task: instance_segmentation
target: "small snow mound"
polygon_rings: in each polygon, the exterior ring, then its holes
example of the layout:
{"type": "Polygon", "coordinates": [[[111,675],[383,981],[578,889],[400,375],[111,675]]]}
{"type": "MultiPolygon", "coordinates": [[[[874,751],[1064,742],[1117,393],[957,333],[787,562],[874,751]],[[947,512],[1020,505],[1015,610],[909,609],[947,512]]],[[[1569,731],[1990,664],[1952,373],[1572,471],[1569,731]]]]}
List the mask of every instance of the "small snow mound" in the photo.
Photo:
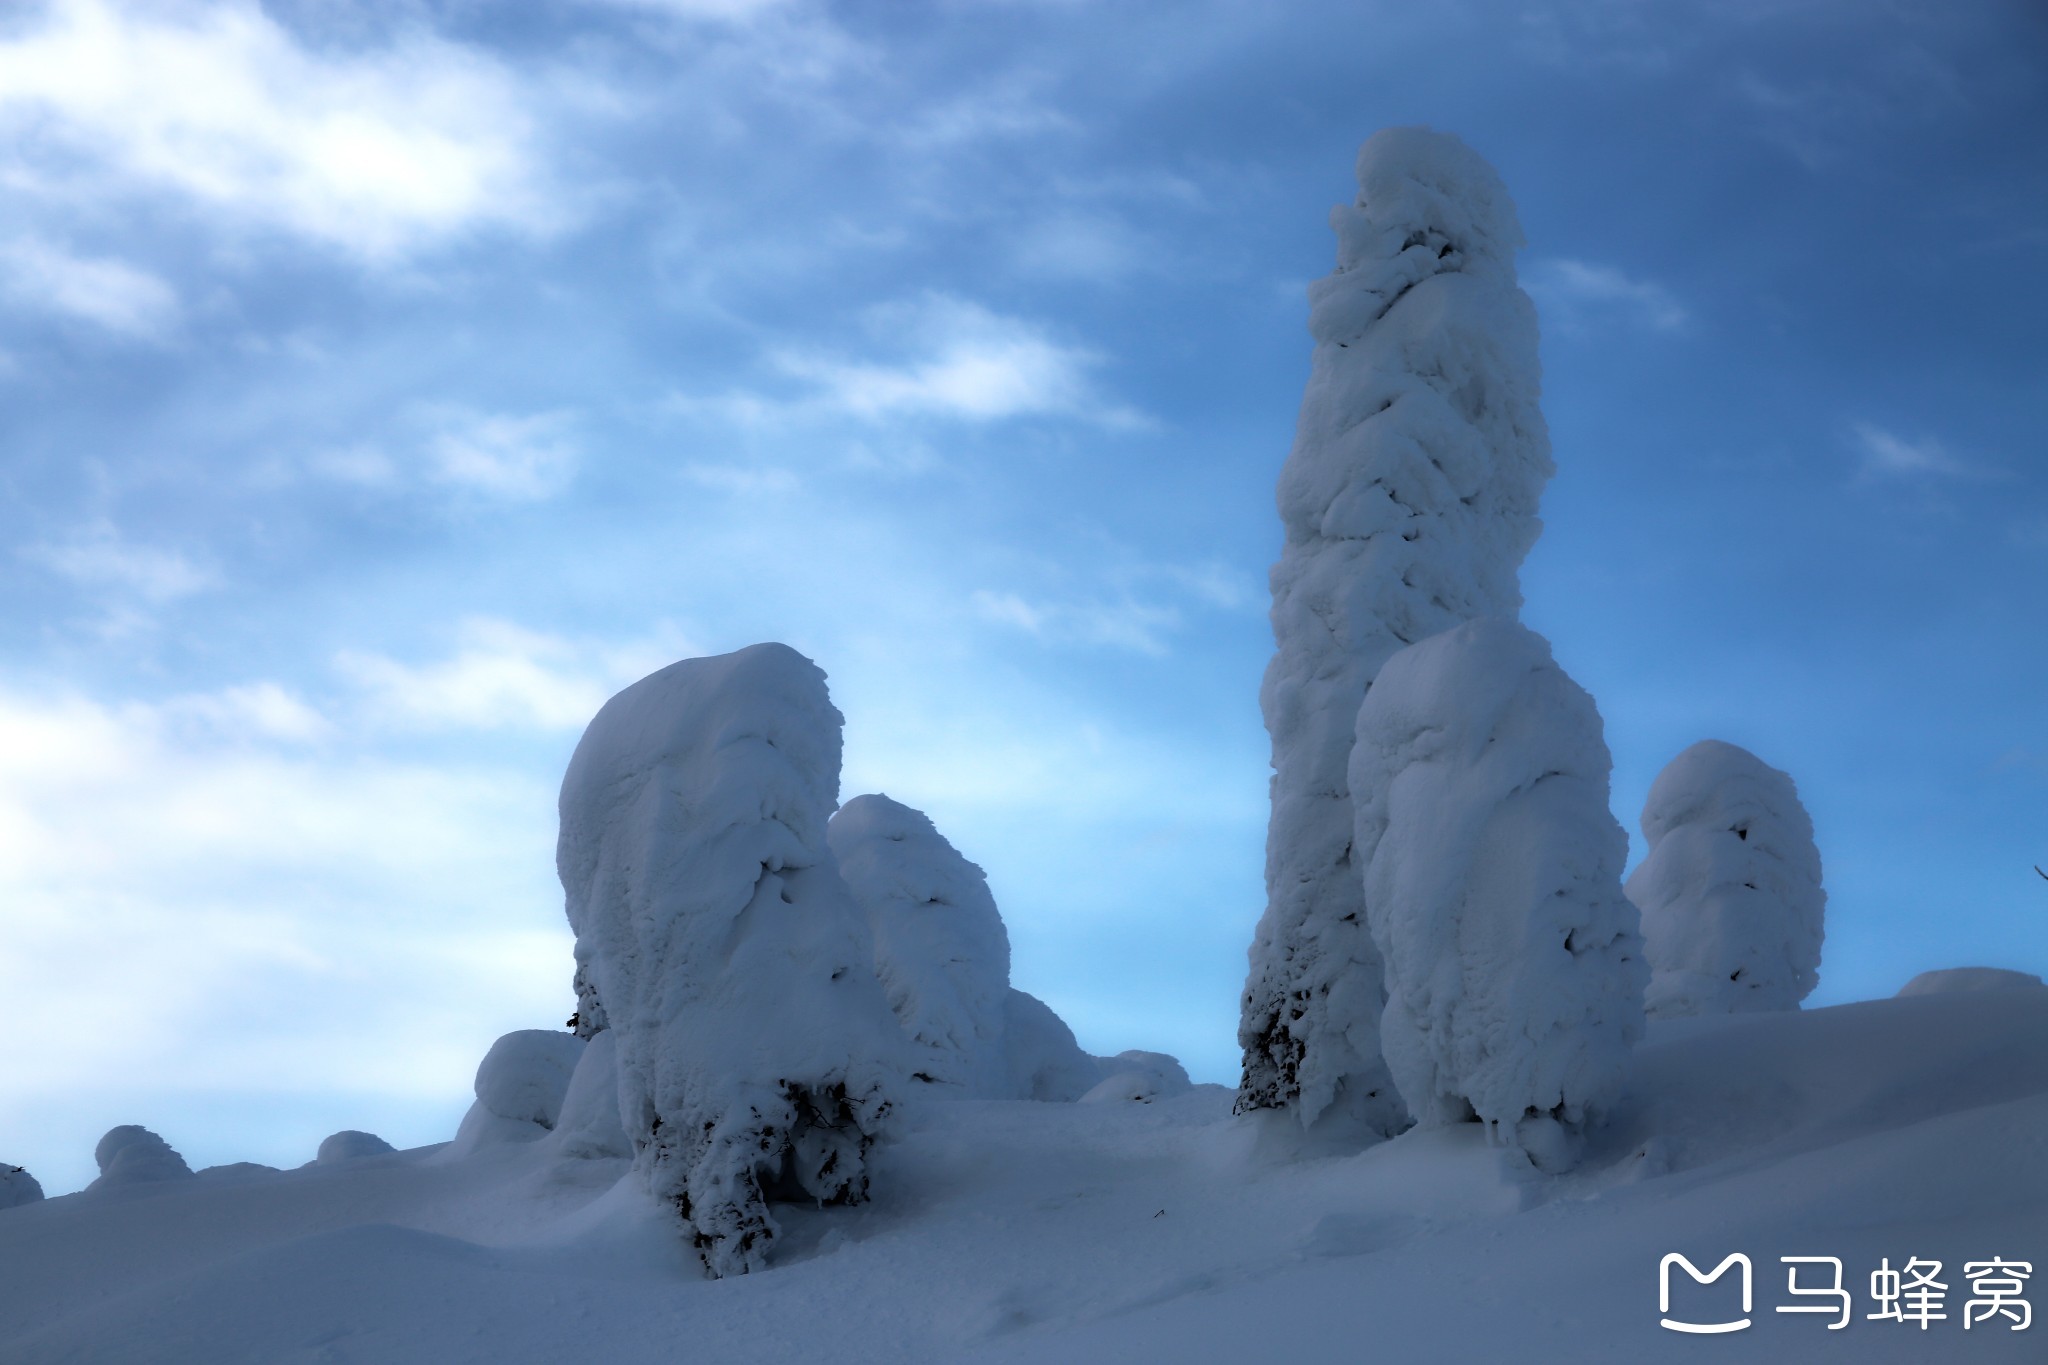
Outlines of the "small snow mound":
{"type": "Polygon", "coordinates": [[[1129,1049],[1114,1057],[1098,1059],[1106,1078],[1079,1097],[1082,1103],[1129,1102],[1150,1102],[1187,1093],[1193,1086],[1178,1060],[1166,1054],[1129,1049]]]}
{"type": "Polygon", "coordinates": [[[547,1030],[517,1030],[495,1040],[476,1072],[474,1086],[477,1102],[491,1113],[503,1118],[533,1122],[550,1129],[554,1126],[574,1072],[586,1044],[574,1034],[547,1030]]]}
{"type": "Polygon", "coordinates": [[[342,1130],[327,1137],[319,1145],[315,1159],[318,1164],[331,1164],[363,1157],[392,1153],[396,1148],[375,1134],[357,1130],[342,1130]]]}
{"type": "Polygon", "coordinates": [[[1995,991],[2036,991],[2048,989],[2048,983],[2037,975],[2008,969],[1985,967],[1961,967],[1923,972],[1915,976],[1896,993],[1898,998],[1933,995],[1995,991]]]}
{"type": "Polygon", "coordinates": [[[182,1157],[160,1136],[140,1125],[122,1125],[111,1129],[96,1145],[95,1159],[101,1174],[87,1189],[193,1177],[193,1172],[182,1157]]]}
{"type": "Polygon", "coordinates": [[[40,1184],[25,1168],[0,1164],[0,1210],[42,1201],[45,1196],[40,1184]]]}

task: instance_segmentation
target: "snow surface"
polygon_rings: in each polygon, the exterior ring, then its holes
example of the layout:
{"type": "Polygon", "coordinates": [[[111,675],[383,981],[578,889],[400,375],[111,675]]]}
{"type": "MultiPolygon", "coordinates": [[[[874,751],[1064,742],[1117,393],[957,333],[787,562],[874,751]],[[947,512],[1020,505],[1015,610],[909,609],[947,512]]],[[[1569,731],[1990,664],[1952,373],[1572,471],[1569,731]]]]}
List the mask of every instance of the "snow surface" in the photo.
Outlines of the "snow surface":
{"type": "Polygon", "coordinates": [[[671,665],[621,691],[598,711],[575,750],[562,785],[558,867],[579,954],[614,1034],[621,1117],[647,1190],[679,1215],[705,1264],[718,1275],[761,1269],[780,1228],[767,1202],[780,1195],[837,1203],[865,1198],[868,1154],[905,1083],[905,1042],[874,973],[873,941],[836,868],[826,837],[840,776],[841,721],[817,666],[787,646],[773,643],[671,665]]]}
{"type": "Polygon", "coordinates": [[[1375,673],[1395,651],[1477,616],[1514,616],[1521,604],[1517,569],[1538,535],[1537,499],[1554,466],[1540,409],[1536,312],[1516,283],[1512,254],[1523,242],[1510,196],[1493,170],[1458,138],[1418,127],[1379,131],[1359,152],[1357,203],[1332,210],[1338,268],[1310,288],[1314,356],[1293,445],[1277,489],[1285,546],[1271,576],[1276,649],[1260,692],[1274,768],[1266,869],[1267,906],[1256,933],[1241,1010],[1242,1106],[1290,1109],[1307,1125],[1334,1104],[1367,1127],[1390,1133],[1406,1123],[1379,1058],[1380,962],[1365,927],[1346,770],[1358,708],[1375,673]]]}
{"type": "Polygon", "coordinates": [[[1358,713],[1349,773],[1370,932],[1385,964],[1387,1001],[1379,1034],[1387,1064],[1408,1110],[1425,1126],[1478,1118],[1552,1167],[1569,1160],[1562,1144],[1605,1110],[1620,1087],[1629,1049],[1642,1036],[1645,966],[1635,910],[1621,892],[1628,840],[1609,809],[1610,758],[1595,702],[1557,666],[1543,638],[1512,621],[1484,617],[1400,651],[1383,666],[1358,713]]]}
{"type": "Polygon", "coordinates": [[[1653,972],[1647,1000],[1652,1018],[1796,1008],[1818,982],[1826,900],[1812,824],[1790,777],[1736,745],[1707,739],[1685,749],[1664,768],[1652,785],[1640,819],[1649,852],[1627,882],[1627,894],[1640,909],[1645,947],[1653,972]]]}
{"type": "Polygon", "coordinates": [[[776,1263],[758,1275],[709,1280],[632,1174],[631,1158],[565,1158],[546,1141],[486,1147],[457,1160],[432,1147],[370,1160],[124,1187],[0,1210],[0,1359],[11,1365],[234,1365],[295,1361],[397,1365],[715,1362],[984,1363],[1511,1360],[1615,1365],[1667,1360],[2017,1365],[2042,1359],[2041,1331],[1961,1326],[1965,1260],[2048,1260],[2048,993],[1995,990],[1653,1024],[1612,1114],[1571,1176],[1544,1177],[1471,1124],[1417,1130],[1359,1153],[1272,1165],[1220,1086],[1146,1104],[906,1103],[900,1139],[872,1153],[873,1199],[859,1208],[787,1208],[776,1263]],[[1720,1340],[1685,1339],[1658,1326],[1657,1264],[1674,1250],[1705,1267],[1738,1250],[1755,1262],[1753,1326],[1720,1340]],[[1916,1256],[1943,1261],[1950,1317],[1925,1331],[1869,1319],[1868,1275],[1916,1256]],[[1839,1256],[1857,1315],[1845,1330],[1773,1309],[1788,1302],[1780,1256],[1839,1256]]]}

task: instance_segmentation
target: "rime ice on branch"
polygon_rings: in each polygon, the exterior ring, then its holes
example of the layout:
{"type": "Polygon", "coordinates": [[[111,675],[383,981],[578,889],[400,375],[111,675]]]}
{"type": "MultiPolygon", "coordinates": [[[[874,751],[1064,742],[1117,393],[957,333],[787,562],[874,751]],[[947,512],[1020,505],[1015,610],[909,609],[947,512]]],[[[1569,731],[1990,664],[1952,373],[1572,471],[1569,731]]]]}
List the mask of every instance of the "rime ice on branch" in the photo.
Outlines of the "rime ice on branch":
{"type": "Polygon", "coordinates": [[[840,779],[841,723],[817,666],[784,645],[762,644],[723,656],[682,661],[623,690],[597,714],[578,746],[563,782],[558,867],[579,952],[614,1035],[621,1113],[646,1187],[676,1209],[712,1275],[760,1269],[777,1231],[770,1196],[853,1204],[867,1195],[867,1154],[899,1092],[904,1043],[874,972],[870,934],[837,872],[825,838],[840,779]]]}
{"type": "Polygon", "coordinates": [[[1370,933],[1385,961],[1388,998],[1380,1039],[1400,1096],[1424,1125],[1483,1119],[1546,1165],[1567,1158],[1558,1140],[1599,1114],[1619,1090],[1628,1050],[1641,1035],[1647,974],[1633,908],[1621,892],[1627,840],[1608,808],[1610,760],[1594,701],[1557,667],[1543,638],[1513,622],[1482,618],[1410,647],[1385,663],[1360,709],[1349,771],[1370,933]]]}
{"type": "Polygon", "coordinates": [[[1627,893],[1640,910],[1646,949],[1653,972],[1647,1003],[1652,1018],[1796,1008],[1817,983],[1826,900],[1812,824],[1791,778],[1740,747],[1705,739],[1674,757],[1653,783],[1640,820],[1650,852],[1628,881],[1627,893]]]}
{"type": "Polygon", "coordinates": [[[1522,240],[1511,201],[1495,172],[1454,136],[1404,127],[1374,134],[1358,156],[1358,202],[1331,212],[1338,243],[1337,271],[1310,287],[1314,363],[1277,496],[1286,539],[1272,578],[1275,649],[1260,695],[1274,762],[1266,873],[1268,901],[1251,950],[1239,1032],[1245,1060],[1238,1107],[1293,1109],[1304,1125],[1328,1111],[1369,1132],[1390,1133],[1405,1121],[1380,1056],[1381,963],[1365,927],[1346,768],[1359,707],[1376,672],[1395,651],[1477,616],[1514,616],[1521,603],[1516,571],[1538,533],[1537,498],[1553,468],[1538,399],[1537,327],[1533,306],[1516,285],[1512,256],[1522,240]]]}

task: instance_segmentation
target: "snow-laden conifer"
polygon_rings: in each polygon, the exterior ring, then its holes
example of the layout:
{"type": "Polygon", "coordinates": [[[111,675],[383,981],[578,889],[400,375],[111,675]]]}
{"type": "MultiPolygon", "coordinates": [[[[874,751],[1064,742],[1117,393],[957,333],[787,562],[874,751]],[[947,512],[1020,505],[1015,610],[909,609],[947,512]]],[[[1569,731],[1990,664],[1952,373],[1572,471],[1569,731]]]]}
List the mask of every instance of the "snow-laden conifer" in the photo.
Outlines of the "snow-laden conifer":
{"type": "Polygon", "coordinates": [[[88,1191],[131,1184],[192,1178],[194,1174],[182,1156],[159,1135],[140,1125],[120,1125],[108,1131],[96,1144],[94,1156],[100,1175],[87,1187],[88,1191]]]}
{"type": "Polygon", "coordinates": [[[42,1201],[45,1196],[39,1182],[26,1168],[0,1163],[0,1210],[42,1201]]]}
{"type": "Polygon", "coordinates": [[[1010,951],[1007,933],[982,869],[962,856],[922,812],[879,794],[853,797],[832,817],[827,835],[848,888],[867,917],[875,939],[876,969],[893,1009],[913,1046],[912,1072],[927,1097],[1074,1101],[1104,1077],[1109,1063],[1085,1052],[1050,1007],[1009,985],[1010,951]]]}
{"type": "Polygon", "coordinates": [[[1687,748],[1665,767],[1653,784],[1640,819],[1649,853],[1627,882],[1627,893],[1640,910],[1646,950],[1653,972],[1647,1003],[1652,1018],[1796,1008],[1817,983],[1826,900],[1812,824],[1791,778],[1737,745],[1706,739],[1687,748]]]}
{"type": "Polygon", "coordinates": [[[1331,1109],[1364,1133],[1390,1133],[1405,1121],[1379,1053],[1380,960],[1365,927],[1347,767],[1359,707],[1374,676],[1393,652],[1476,616],[1514,616],[1521,602],[1516,571],[1538,533],[1537,498],[1553,467],[1540,410],[1536,314],[1516,282],[1512,254],[1523,242],[1511,200],[1494,170],[1457,138],[1417,127],[1376,133],[1359,152],[1357,202],[1332,210],[1338,268],[1310,288],[1313,367],[1277,495],[1286,539],[1272,578],[1275,649],[1260,695],[1275,767],[1266,862],[1267,905],[1252,946],[1239,1026],[1244,1059],[1239,1108],[1292,1108],[1305,1125],[1331,1109]]]}
{"type": "Polygon", "coordinates": [[[854,901],[865,912],[875,943],[875,966],[891,1007],[916,1050],[912,1074],[939,1093],[971,1098],[1011,1098],[1006,1059],[1005,998],[1009,990],[1010,948],[1007,934],[982,869],[962,856],[923,813],[879,793],[854,797],[834,814],[827,829],[830,845],[854,901]]]}
{"type": "Polygon", "coordinates": [[[1399,652],[1384,665],[1359,710],[1349,772],[1370,934],[1384,960],[1387,996],[1380,1041],[1400,1095],[1421,1124],[1481,1119],[1548,1166],[1565,1158],[1566,1138],[1604,1110],[1618,1092],[1629,1047],[1642,1035],[1645,968],[1635,910],[1621,892],[1627,838],[1609,810],[1610,759],[1595,702],[1555,664],[1543,638],[1514,622],[1492,618],[1473,621],[1399,652]]]}
{"type": "Polygon", "coordinates": [[[900,1090],[904,1041],[875,976],[871,935],[837,872],[825,836],[839,781],[842,724],[817,666],[783,644],[761,644],[723,656],[682,661],[625,689],[601,708],[576,749],[563,783],[558,864],[571,925],[615,1039],[621,1112],[646,1187],[677,1210],[711,1274],[759,1269],[778,1230],[767,1204],[771,1194],[829,1203],[859,1202],[868,1192],[867,1154],[900,1090]]]}

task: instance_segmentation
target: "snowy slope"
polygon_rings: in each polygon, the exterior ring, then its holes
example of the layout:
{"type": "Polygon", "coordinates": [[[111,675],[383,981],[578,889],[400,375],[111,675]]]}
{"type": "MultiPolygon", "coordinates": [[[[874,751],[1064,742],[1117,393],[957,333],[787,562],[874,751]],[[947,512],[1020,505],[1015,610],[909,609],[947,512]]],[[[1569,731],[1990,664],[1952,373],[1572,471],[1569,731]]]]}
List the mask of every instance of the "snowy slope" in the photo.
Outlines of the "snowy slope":
{"type": "MultiPolygon", "coordinates": [[[[935,1103],[911,1106],[900,1139],[876,1150],[874,1203],[858,1209],[788,1210],[774,1265],[762,1274],[707,1281],[616,1159],[563,1159],[546,1143],[374,1155],[283,1172],[243,1171],[73,1195],[0,1211],[0,1362],[997,1361],[1001,1362],[1351,1360],[2020,1362],[2048,1358],[2048,1328],[1961,1327],[1962,1262],[1995,1256],[2048,1263],[2048,990],[1945,992],[1820,1010],[1656,1023],[1637,1054],[1624,1098],[1574,1176],[1542,1179],[1471,1126],[1408,1135],[1357,1155],[1280,1163],[1260,1143],[1271,1117],[1233,1118],[1228,1091],[1211,1086],[1155,1104],[935,1103]],[[1684,1337],[1658,1327],[1657,1263],[1674,1250],[1707,1267],[1738,1250],[1756,1263],[1754,1326],[1726,1337],[1684,1337]],[[1916,1256],[1943,1260],[1950,1317],[1925,1329],[1869,1320],[1868,1272],[1916,1256]],[[1857,1318],[1838,1332],[1817,1317],[1783,1315],[1785,1254],[1842,1257],[1857,1318]]],[[[1681,1283],[1676,1308],[1720,1302],[1681,1283]]]]}

